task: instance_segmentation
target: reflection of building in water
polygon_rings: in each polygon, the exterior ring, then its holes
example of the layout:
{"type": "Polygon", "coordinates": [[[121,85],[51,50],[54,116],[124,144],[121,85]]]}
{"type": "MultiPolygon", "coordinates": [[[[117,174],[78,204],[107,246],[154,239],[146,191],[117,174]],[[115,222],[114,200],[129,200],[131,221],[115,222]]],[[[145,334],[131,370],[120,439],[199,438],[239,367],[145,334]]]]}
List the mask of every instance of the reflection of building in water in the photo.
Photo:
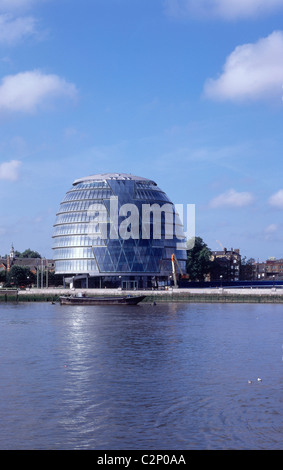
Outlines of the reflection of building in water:
{"type": "Polygon", "coordinates": [[[171,255],[175,254],[184,273],[186,269],[186,249],[180,249],[180,233],[183,229],[179,218],[175,213],[175,207],[164,192],[160,189],[154,181],[144,178],[126,174],[111,174],[100,174],[77,179],[65,196],[60,206],[54,226],[53,244],[56,273],[64,275],[65,284],[78,287],[106,287],[144,288],[162,284],[166,286],[172,274],[171,255]],[[160,213],[160,237],[153,236],[153,231],[156,227],[156,221],[151,211],[148,221],[147,232],[144,231],[143,204],[151,205],[156,204],[162,209],[160,213]],[[170,219],[170,211],[172,216],[172,237],[165,236],[166,221],[170,219]],[[127,207],[128,204],[136,206],[136,214],[131,213],[131,208],[127,207]],[[116,203],[117,211],[112,210],[116,203]],[[121,235],[122,227],[125,231],[121,235]],[[134,222],[133,215],[137,216],[134,222]]]}

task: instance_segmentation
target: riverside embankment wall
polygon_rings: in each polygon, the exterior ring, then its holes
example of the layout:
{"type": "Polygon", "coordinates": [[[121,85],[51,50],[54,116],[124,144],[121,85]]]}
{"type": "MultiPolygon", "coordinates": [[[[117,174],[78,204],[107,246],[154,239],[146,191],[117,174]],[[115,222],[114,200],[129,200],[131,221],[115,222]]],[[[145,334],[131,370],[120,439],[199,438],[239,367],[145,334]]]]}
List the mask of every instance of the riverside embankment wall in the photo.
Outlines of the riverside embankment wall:
{"type": "Polygon", "coordinates": [[[283,288],[235,288],[202,288],[180,289],[137,291],[122,291],[118,289],[67,289],[49,288],[47,289],[31,289],[15,291],[4,290],[0,289],[0,301],[15,301],[19,302],[34,301],[58,301],[61,295],[84,293],[90,296],[137,295],[146,295],[146,299],[142,302],[179,302],[212,303],[283,303],[283,288]]]}

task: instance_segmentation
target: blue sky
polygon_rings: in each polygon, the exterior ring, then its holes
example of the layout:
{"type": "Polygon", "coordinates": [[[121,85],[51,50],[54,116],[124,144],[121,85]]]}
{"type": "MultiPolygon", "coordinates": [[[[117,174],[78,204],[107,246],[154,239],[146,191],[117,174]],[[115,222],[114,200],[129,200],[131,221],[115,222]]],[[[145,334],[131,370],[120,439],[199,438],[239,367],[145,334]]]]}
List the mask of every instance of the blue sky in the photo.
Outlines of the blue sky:
{"type": "Polygon", "coordinates": [[[243,256],[264,260],[271,256],[283,258],[283,183],[282,179],[283,61],[283,0],[80,0],[0,0],[0,185],[1,205],[0,254],[8,253],[12,242],[17,250],[34,249],[46,257],[52,257],[52,228],[60,202],[74,180],[79,177],[102,172],[125,172],[154,179],[176,204],[196,204],[196,233],[214,250],[220,249],[217,239],[228,248],[240,248],[243,256]]]}

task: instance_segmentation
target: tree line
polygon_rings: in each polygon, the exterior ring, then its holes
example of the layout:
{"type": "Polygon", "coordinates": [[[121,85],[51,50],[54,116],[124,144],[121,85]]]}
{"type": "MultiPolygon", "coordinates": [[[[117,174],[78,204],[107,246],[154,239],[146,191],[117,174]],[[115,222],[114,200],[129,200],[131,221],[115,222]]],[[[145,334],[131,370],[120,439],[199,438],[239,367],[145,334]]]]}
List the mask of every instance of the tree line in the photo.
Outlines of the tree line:
{"type": "Polygon", "coordinates": [[[37,273],[32,272],[28,266],[23,266],[13,265],[9,271],[0,270],[0,283],[5,287],[20,287],[24,288],[33,286],[33,285],[42,287],[51,286],[58,286],[63,285],[63,276],[56,274],[52,271],[48,271],[46,274],[46,270],[41,271],[40,268],[37,273]]]}
{"type": "MultiPolygon", "coordinates": [[[[36,251],[32,250],[29,248],[22,252],[15,250],[14,253],[15,257],[18,258],[41,258],[41,255],[36,251]]],[[[2,258],[6,258],[10,255],[5,254],[2,258]]]]}

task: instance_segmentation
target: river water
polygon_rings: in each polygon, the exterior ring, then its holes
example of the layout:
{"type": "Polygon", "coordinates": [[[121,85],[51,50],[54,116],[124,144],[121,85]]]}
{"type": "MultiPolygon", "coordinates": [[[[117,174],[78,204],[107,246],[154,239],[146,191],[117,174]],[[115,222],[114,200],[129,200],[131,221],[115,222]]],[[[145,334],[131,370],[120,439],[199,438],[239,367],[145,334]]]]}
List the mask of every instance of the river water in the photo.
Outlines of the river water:
{"type": "Polygon", "coordinates": [[[141,304],[137,306],[63,306],[43,303],[0,304],[0,449],[103,449],[150,450],[279,449],[283,449],[283,430],[282,423],[283,401],[282,389],[283,381],[283,306],[256,304],[141,304]]]}

